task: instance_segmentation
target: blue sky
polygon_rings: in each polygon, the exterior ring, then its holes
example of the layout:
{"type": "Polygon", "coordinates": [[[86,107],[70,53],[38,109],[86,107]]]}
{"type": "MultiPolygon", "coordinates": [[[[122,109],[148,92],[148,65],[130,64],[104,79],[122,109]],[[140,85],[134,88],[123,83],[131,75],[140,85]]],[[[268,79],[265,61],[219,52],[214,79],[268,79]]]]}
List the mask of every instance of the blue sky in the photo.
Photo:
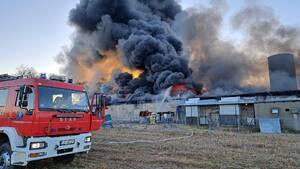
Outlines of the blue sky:
{"type": "MultiPolygon", "coordinates": [[[[54,58],[61,50],[62,46],[70,44],[70,38],[73,28],[67,24],[69,10],[74,7],[79,0],[1,0],[0,11],[0,56],[1,60],[0,69],[0,74],[5,73],[14,73],[16,67],[22,64],[35,67],[38,72],[55,73],[59,73],[59,65],[55,62],[54,58]]],[[[300,26],[300,0],[227,0],[228,4],[228,12],[225,17],[225,24],[227,19],[245,5],[245,4],[252,3],[264,4],[273,8],[275,13],[283,23],[290,25],[300,26]]],[[[208,0],[180,0],[180,2],[183,6],[185,8],[202,3],[206,4],[208,0]]],[[[226,31],[224,32],[229,34],[224,36],[230,36],[230,32],[226,31]]]]}

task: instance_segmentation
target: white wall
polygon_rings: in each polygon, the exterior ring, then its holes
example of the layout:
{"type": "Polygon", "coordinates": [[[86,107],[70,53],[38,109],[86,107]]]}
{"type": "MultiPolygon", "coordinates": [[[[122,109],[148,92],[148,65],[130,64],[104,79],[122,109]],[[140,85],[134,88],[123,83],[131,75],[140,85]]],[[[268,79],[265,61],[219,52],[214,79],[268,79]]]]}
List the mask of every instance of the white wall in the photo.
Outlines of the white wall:
{"type": "Polygon", "coordinates": [[[198,117],[198,106],[186,106],[186,117],[198,117]]]}
{"type": "Polygon", "coordinates": [[[240,115],[240,110],[239,105],[220,105],[220,115],[240,115]]]}

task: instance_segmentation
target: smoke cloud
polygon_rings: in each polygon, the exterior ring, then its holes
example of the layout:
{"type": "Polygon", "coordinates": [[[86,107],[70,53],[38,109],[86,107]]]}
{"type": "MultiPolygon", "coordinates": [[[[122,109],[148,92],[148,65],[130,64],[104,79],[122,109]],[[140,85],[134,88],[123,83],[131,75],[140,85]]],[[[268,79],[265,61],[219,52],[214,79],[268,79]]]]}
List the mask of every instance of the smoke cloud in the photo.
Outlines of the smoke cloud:
{"type": "Polygon", "coordinates": [[[183,43],[188,56],[189,56],[190,65],[193,70],[193,77],[204,84],[207,95],[212,95],[235,94],[247,92],[254,92],[268,90],[269,86],[267,59],[268,56],[279,53],[286,52],[295,54],[296,58],[296,64],[299,65],[299,50],[300,30],[298,27],[294,27],[283,25],[275,16],[271,8],[257,5],[252,5],[246,6],[232,17],[230,23],[233,31],[242,33],[243,37],[241,43],[235,43],[231,40],[224,40],[222,32],[224,21],[224,16],[226,12],[227,6],[225,1],[211,1],[210,6],[202,6],[195,8],[188,9],[177,15],[172,27],[178,34],[183,43]]]}
{"type": "MultiPolygon", "coordinates": [[[[140,97],[146,94],[158,94],[163,90],[177,83],[183,83],[190,87],[198,87],[192,79],[191,74],[192,72],[188,65],[188,60],[183,54],[183,50],[182,43],[178,40],[170,26],[176,15],[181,12],[181,7],[173,0],[166,0],[162,1],[158,0],[151,1],[141,0],[133,0],[129,1],[119,0],[82,0],[75,8],[71,10],[69,19],[71,24],[77,28],[71,49],[60,56],[62,61],[67,65],[64,69],[65,73],[79,81],[83,79],[88,79],[88,81],[94,81],[94,77],[89,74],[93,74],[98,76],[98,82],[102,78],[101,73],[113,66],[113,70],[108,73],[110,74],[114,71],[120,71],[120,73],[113,78],[109,78],[103,81],[115,80],[118,86],[117,90],[119,94],[129,94],[140,97]],[[117,66],[108,64],[104,66],[98,66],[103,64],[106,59],[110,60],[115,57],[113,64],[120,63],[119,69],[117,66]],[[138,77],[133,77],[133,71],[140,71],[138,77]],[[113,51],[115,55],[107,55],[108,51],[113,51]],[[93,72],[101,72],[96,74],[93,72]],[[100,67],[105,69],[98,69],[100,67]],[[89,78],[84,77],[89,76],[89,78]]],[[[199,91],[202,90],[200,85],[199,91]]]]}
{"type": "Polygon", "coordinates": [[[204,84],[208,93],[214,95],[239,93],[253,90],[257,86],[242,86],[242,84],[244,77],[249,77],[255,70],[255,65],[250,57],[239,51],[236,48],[231,42],[222,40],[221,36],[221,32],[224,12],[222,7],[219,6],[219,3],[212,3],[210,7],[201,7],[197,9],[190,9],[179,14],[177,17],[173,27],[179,34],[187,50],[191,66],[194,71],[192,76],[204,84]]]}
{"type": "Polygon", "coordinates": [[[269,56],[273,54],[280,53],[293,53],[295,56],[297,61],[296,62],[298,69],[300,62],[300,28],[291,26],[284,25],[276,16],[271,8],[257,5],[253,5],[245,8],[236,14],[232,19],[232,26],[234,30],[241,31],[246,35],[245,42],[247,50],[246,51],[251,55],[255,57],[269,56]]]}
{"type": "Polygon", "coordinates": [[[283,52],[293,53],[296,57],[296,68],[300,63],[300,28],[283,25],[275,16],[272,9],[258,5],[250,5],[246,6],[233,16],[230,21],[232,30],[243,34],[242,41],[238,43],[223,38],[224,16],[228,7],[226,1],[212,0],[209,5],[196,7],[183,10],[175,0],[133,0],[127,1],[121,0],[82,0],[70,13],[69,21],[76,29],[72,41],[72,46],[65,49],[58,57],[58,62],[64,65],[62,71],[67,75],[74,78],[76,82],[87,82],[93,84],[97,82],[106,93],[113,92],[118,99],[133,100],[144,98],[150,98],[175,84],[185,84],[188,88],[195,89],[200,93],[204,91],[208,95],[235,94],[243,92],[251,92],[267,90],[268,86],[267,56],[283,52]]]}

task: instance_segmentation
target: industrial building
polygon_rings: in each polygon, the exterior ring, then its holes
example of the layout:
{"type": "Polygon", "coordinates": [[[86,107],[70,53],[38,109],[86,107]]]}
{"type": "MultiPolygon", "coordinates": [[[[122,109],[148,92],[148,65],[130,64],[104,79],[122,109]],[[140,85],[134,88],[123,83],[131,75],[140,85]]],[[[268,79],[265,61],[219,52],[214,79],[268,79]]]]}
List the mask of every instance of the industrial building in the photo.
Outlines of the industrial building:
{"type": "Polygon", "coordinates": [[[217,121],[219,126],[253,126],[253,127],[257,126],[260,119],[272,119],[279,118],[282,128],[300,131],[300,118],[299,114],[300,110],[300,91],[278,91],[276,92],[267,92],[247,94],[213,97],[207,97],[191,98],[179,104],[179,106],[176,117],[180,117],[176,120],[180,123],[195,125],[207,125],[211,121],[217,121]]]}
{"type": "MultiPolygon", "coordinates": [[[[153,113],[171,112],[174,114],[173,121],[177,123],[192,125],[210,125],[212,124],[218,126],[241,126],[258,127],[260,121],[268,119],[276,119],[280,120],[281,128],[291,129],[296,131],[300,131],[300,90],[297,90],[296,70],[295,69],[294,58],[293,54],[283,53],[268,57],[268,63],[270,79],[270,92],[251,93],[247,94],[205,97],[201,97],[185,99],[178,97],[168,100],[162,104],[164,106],[160,107],[161,101],[153,101],[133,103],[116,104],[109,106],[107,113],[111,114],[114,122],[137,122],[141,120],[141,112],[155,112],[153,113]]],[[[173,87],[172,91],[176,89],[180,89],[181,94],[188,91],[181,85],[173,87]]]]}
{"type": "Polygon", "coordinates": [[[235,95],[190,98],[185,100],[167,100],[159,110],[157,108],[160,102],[147,102],[120,104],[110,105],[106,113],[111,115],[114,123],[125,123],[140,122],[141,118],[140,113],[146,111],[158,113],[159,112],[174,112],[173,122],[177,123],[191,125],[209,125],[209,123],[213,123],[218,126],[246,126],[256,128],[258,128],[259,120],[264,119],[280,119],[281,128],[294,130],[296,131],[300,131],[300,90],[294,91],[286,91],[266,92],[235,95]]]}

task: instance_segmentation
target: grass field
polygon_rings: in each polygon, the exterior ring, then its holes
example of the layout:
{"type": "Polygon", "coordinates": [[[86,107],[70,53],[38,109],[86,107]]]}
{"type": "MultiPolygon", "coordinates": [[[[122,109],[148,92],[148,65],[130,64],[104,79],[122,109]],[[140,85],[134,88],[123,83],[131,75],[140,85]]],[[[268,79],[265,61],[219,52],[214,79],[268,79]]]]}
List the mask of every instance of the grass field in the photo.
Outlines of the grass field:
{"type": "Polygon", "coordinates": [[[108,169],[112,168],[115,169],[167,169],[186,168],[190,169],[197,168],[219,169],[224,168],[247,168],[251,169],[268,168],[300,168],[300,135],[294,134],[266,135],[255,133],[246,134],[227,131],[217,131],[210,133],[205,129],[201,129],[175,125],[171,127],[169,126],[154,126],[130,125],[109,129],[105,129],[95,133],[94,132],[93,147],[89,154],[78,155],[73,163],[69,165],[58,165],[49,160],[31,163],[28,168],[31,169],[108,169]],[[193,136],[189,138],[164,142],[124,144],[103,144],[113,141],[152,140],[158,140],[167,138],[180,137],[189,135],[193,132],[193,136]]]}

